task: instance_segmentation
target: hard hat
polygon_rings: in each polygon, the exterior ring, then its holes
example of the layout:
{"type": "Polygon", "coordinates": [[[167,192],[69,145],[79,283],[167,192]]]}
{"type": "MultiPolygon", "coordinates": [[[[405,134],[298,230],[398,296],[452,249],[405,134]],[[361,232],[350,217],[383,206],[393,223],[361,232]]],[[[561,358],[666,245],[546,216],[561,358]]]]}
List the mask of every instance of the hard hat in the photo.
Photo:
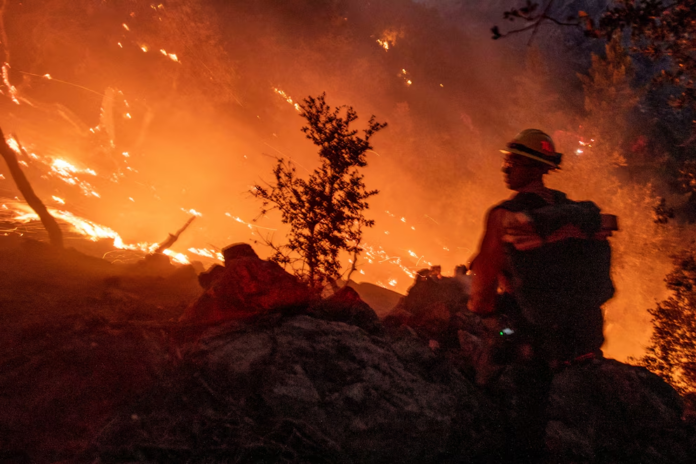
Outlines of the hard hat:
{"type": "Polygon", "coordinates": [[[556,153],[554,143],[550,136],[542,131],[537,129],[526,129],[515,136],[512,142],[508,143],[506,149],[499,150],[505,154],[513,153],[519,155],[532,159],[551,166],[557,169],[561,163],[562,153],[556,153]]]}

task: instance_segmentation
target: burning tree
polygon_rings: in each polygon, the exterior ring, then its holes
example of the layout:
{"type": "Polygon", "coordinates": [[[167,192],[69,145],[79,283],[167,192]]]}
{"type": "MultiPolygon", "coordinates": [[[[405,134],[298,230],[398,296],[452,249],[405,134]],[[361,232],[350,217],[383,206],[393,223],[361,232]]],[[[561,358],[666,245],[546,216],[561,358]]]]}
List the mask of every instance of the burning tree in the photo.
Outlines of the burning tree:
{"type": "Polygon", "coordinates": [[[276,246],[268,241],[275,251],[271,259],[286,267],[290,265],[297,275],[313,288],[320,289],[326,282],[333,284],[340,275],[339,254],[344,250],[353,256],[351,271],[355,269],[356,259],[360,253],[363,227],[372,227],[375,221],[366,219],[363,213],[369,207],[367,200],[379,191],[367,190],[360,169],[367,165],[366,152],[372,148],[370,140],[374,134],[386,127],[386,123],[377,122],[375,116],[371,116],[362,138],[350,125],[359,118],[353,107],[329,107],[323,94],[316,98],[309,96],[300,105],[301,115],[308,123],[301,129],[313,143],[319,147],[320,166],[305,179],[298,177],[295,164],[280,157],[273,171],[276,180],[266,186],[255,185],[251,193],[262,201],[262,215],[271,210],[276,209],[281,212],[282,222],[290,226],[287,245],[276,246]]]}
{"type": "Polygon", "coordinates": [[[693,247],[674,257],[674,269],[665,279],[667,286],[674,293],[667,299],[658,303],[656,307],[650,310],[654,331],[646,354],[641,361],[647,368],[661,376],[683,394],[696,397],[696,249],[693,247]]]}

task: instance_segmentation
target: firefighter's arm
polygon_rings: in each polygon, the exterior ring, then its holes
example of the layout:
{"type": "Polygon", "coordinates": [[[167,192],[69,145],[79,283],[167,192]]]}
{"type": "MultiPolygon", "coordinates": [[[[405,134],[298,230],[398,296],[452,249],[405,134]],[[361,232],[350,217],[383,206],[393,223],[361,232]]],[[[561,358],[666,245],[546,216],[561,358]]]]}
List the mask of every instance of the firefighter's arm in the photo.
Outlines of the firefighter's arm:
{"type": "Polygon", "coordinates": [[[482,315],[494,313],[498,286],[498,279],[505,266],[506,259],[504,245],[502,239],[504,234],[503,219],[506,211],[501,209],[494,209],[488,215],[486,223],[486,230],[480,246],[480,249],[471,266],[473,276],[472,283],[472,292],[468,304],[468,309],[473,312],[482,315]]]}

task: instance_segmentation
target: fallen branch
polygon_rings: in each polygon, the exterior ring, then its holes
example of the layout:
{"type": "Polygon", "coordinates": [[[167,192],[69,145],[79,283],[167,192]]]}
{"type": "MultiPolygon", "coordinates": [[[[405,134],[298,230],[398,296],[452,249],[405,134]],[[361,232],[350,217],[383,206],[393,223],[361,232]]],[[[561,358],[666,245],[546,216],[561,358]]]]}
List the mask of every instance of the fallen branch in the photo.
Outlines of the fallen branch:
{"type": "MultiPolygon", "coordinates": [[[[63,234],[56,220],[48,211],[46,207],[33,190],[28,180],[21,169],[19,165],[15,151],[10,148],[6,141],[2,131],[0,128],[0,154],[4,159],[7,165],[17,187],[27,203],[36,213],[40,219],[49,236],[50,243],[59,248],[63,248],[63,234]]],[[[21,146],[17,140],[18,145],[21,146]]]]}
{"type": "Polygon", "coordinates": [[[173,245],[178,239],[181,234],[188,228],[191,223],[195,220],[196,216],[191,216],[188,220],[181,229],[180,229],[174,234],[169,234],[169,236],[166,240],[159,244],[157,248],[154,252],[155,254],[162,253],[173,245]]]}

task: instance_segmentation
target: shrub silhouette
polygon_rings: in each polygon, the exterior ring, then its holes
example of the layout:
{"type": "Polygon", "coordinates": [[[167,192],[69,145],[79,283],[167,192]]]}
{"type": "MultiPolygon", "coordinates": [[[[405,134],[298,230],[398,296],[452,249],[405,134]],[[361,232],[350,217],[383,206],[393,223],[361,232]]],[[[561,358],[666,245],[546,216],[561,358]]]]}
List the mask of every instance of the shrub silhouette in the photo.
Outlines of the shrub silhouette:
{"type": "Polygon", "coordinates": [[[353,256],[351,271],[355,269],[356,259],[359,255],[363,227],[373,227],[374,221],[365,218],[364,211],[370,207],[367,200],[379,192],[366,188],[360,169],[367,165],[366,152],[372,148],[370,140],[373,135],[385,127],[386,123],[377,122],[375,116],[371,117],[362,137],[350,125],[359,118],[353,107],[329,107],[323,94],[316,98],[309,96],[300,105],[301,115],[308,123],[301,129],[313,143],[318,146],[321,165],[310,174],[307,179],[300,178],[293,162],[280,157],[273,171],[275,180],[265,186],[255,185],[252,190],[253,196],[262,200],[262,214],[275,209],[281,213],[282,222],[290,226],[287,243],[279,246],[274,245],[270,240],[265,241],[275,249],[271,259],[288,268],[314,289],[319,289],[328,283],[335,285],[335,281],[340,277],[341,266],[339,256],[343,250],[353,256]]]}

